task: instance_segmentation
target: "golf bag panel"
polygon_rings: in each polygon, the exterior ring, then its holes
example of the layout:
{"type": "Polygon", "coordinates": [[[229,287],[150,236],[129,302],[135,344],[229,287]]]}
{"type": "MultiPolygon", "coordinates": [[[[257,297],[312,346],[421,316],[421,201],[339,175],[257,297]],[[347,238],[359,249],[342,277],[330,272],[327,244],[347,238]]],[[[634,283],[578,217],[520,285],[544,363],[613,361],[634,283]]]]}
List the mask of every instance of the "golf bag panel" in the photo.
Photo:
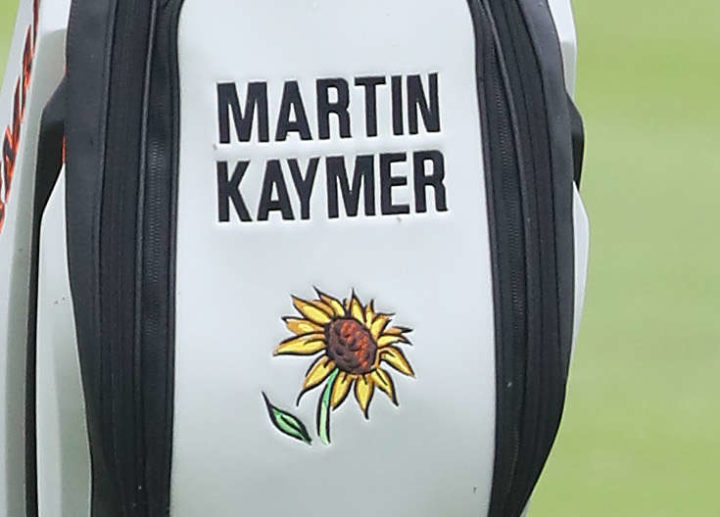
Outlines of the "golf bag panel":
{"type": "Polygon", "coordinates": [[[40,515],[147,516],[235,515],[239,499],[250,513],[272,516],[286,513],[364,515],[371,500],[376,515],[469,515],[516,516],[522,514],[553,442],[561,414],[570,355],[581,308],[587,252],[587,221],[577,191],[582,155],[582,123],[568,96],[574,76],[574,35],[563,3],[486,0],[285,3],[219,0],[150,1],[74,0],[70,13],[63,123],[67,167],[48,202],[34,255],[38,263],[37,338],[38,370],[46,380],[60,371],[46,353],[68,354],[68,335],[75,331],[85,402],[72,378],[58,398],[38,379],[38,430],[40,515]],[[77,454],[59,477],[78,497],[64,498],[53,488],[50,457],[69,444],[77,454]],[[76,418],[46,419],[59,408],[86,412],[90,454],[83,454],[84,441],[68,440],[68,429],[79,429],[76,418]],[[73,315],[49,302],[71,288],[73,315]],[[81,502],[89,484],[79,472],[92,458],[90,507],[81,502]],[[67,219],[67,250],[59,242],[57,218],[67,219]],[[67,251],[66,278],[51,258],[67,251]],[[53,447],[54,432],[65,437],[53,447]]]}

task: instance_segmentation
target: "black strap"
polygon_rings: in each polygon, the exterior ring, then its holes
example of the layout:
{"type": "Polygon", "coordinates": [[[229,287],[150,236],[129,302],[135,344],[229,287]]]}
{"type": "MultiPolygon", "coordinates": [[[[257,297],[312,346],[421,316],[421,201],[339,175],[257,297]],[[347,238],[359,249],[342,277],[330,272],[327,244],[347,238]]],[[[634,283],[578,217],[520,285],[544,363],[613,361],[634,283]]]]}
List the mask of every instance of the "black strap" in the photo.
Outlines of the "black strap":
{"type": "Polygon", "coordinates": [[[25,447],[26,469],[26,517],[38,517],[37,460],[36,413],[36,375],[38,284],[40,235],[43,214],[60,173],[63,163],[65,104],[65,81],[63,80],[44,109],[41,120],[36,168],[32,217],[30,282],[29,287],[28,322],[26,368],[26,412],[25,447]]]}

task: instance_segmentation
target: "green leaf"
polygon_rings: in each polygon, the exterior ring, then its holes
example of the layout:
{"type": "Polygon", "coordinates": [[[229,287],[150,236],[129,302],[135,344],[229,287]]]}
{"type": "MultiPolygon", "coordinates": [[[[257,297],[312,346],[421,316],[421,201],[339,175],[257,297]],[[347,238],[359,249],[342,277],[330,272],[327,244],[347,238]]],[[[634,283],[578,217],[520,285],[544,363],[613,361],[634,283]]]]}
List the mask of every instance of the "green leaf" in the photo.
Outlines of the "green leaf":
{"type": "Polygon", "coordinates": [[[272,423],[281,433],[301,441],[310,445],[312,441],[308,433],[305,425],[296,417],[289,413],[278,408],[271,403],[264,391],[262,394],[272,423]]]}

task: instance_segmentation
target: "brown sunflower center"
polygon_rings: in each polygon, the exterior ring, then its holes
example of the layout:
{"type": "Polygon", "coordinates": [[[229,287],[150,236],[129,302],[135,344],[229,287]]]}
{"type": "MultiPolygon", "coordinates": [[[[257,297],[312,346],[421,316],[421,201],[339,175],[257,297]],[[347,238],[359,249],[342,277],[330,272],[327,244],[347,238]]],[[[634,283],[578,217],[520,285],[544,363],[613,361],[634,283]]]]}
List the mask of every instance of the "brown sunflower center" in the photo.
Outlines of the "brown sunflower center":
{"type": "Polygon", "coordinates": [[[325,331],[327,354],[335,363],[337,367],[348,373],[357,374],[364,374],[373,371],[378,347],[368,329],[356,320],[350,318],[336,319],[326,326],[325,331]]]}

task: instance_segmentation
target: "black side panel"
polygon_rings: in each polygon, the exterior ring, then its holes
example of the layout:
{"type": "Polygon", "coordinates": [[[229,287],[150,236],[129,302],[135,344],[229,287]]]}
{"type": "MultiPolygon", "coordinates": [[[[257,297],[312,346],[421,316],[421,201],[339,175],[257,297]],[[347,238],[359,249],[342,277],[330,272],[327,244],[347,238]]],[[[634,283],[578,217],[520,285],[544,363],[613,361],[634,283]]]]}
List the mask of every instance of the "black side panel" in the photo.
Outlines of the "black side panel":
{"type": "Polygon", "coordinates": [[[92,515],[97,517],[158,516],[169,514],[169,487],[172,427],[172,260],[174,187],[169,181],[174,150],[171,101],[156,94],[155,79],[164,91],[169,81],[162,79],[169,62],[167,40],[157,33],[158,2],[154,0],[73,0],[68,38],[67,206],[69,263],[92,456],[92,515]]]}
{"type": "Polygon", "coordinates": [[[100,341],[99,248],[100,205],[104,171],[106,110],[109,85],[109,56],[113,33],[114,0],[72,1],[67,42],[67,96],[68,100],[66,126],[66,206],[69,272],[72,292],[85,400],[92,465],[92,506],[96,515],[120,517],[120,492],[112,477],[114,467],[112,447],[106,420],[107,409],[103,404],[103,392],[107,390],[107,359],[103,354],[100,341]]]}
{"type": "MultiPolygon", "coordinates": [[[[558,340],[547,344],[551,348],[558,346],[561,371],[553,381],[561,381],[562,389],[554,393],[564,399],[565,382],[567,378],[573,337],[574,307],[574,264],[573,181],[575,173],[573,158],[572,125],[567,96],[560,42],[547,0],[519,0],[522,15],[532,43],[541,74],[541,93],[545,108],[545,118],[548,128],[548,150],[550,158],[549,165],[545,172],[551,183],[551,209],[554,213],[554,238],[551,242],[555,249],[558,314],[558,340]]],[[[556,429],[552,433],[548,449],[554,439],[556,429]]],[[[562,402],[558,412],[558,424],[562,406],[562,402]]]]}
{"type": "Polygon", "coordinates": [[[544,465],[556,434],[562,412],[571,344],[574,306],[574,253],[572,207],[572,185],[574,174],[570,120],[558,38],[547,2],[532,0],[469,0],[478,32],[478,83],[481,107],[484,113],[483,130],[495,298],[497,400],[495,470],[489,515],[496,517],[515,517],[522,513],[544,465]]]}
{"type": "Polygon", "coordinates": [[[60,173],[63,161],[64,122],[65,116],[65,83],[63,82],[58,88],[44,110],[41,119],[35,180],[32,222],[31,260],[28,317],[26,384],[26,440],[25,447],[26,469],[26,517],[38,517],[37,460],[36,395],[38,283],[39,267],[40,235],[43,214],[60,173]]]}

